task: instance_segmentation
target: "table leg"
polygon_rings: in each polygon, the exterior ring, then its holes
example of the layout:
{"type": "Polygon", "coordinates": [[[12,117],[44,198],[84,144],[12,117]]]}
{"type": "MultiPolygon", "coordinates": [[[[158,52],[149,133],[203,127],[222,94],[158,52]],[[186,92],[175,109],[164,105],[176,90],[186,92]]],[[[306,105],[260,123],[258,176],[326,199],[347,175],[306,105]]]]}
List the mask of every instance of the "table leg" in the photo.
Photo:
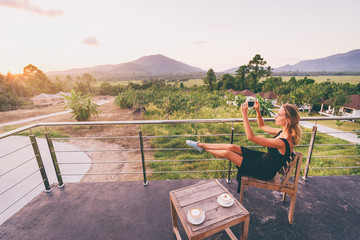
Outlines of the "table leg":
{"type": "Polygon", "coordinates": [[[178,216],[175,208],[173,204],[171,198],[170,200],[171,209],[172,223],[173,233],[175,234],[177,239],[180,240],[181,240],[181,238],[178,228],[178,216]]]}
{"type": "Polygon", "coordinates": [[[236,237],[233,232],[232,232],[230,228],[226,228],[225,230],[230,238],[232,240],[238,240],[238,238],[236,238],[236,237]]]}
{"type": "Polygon", "coordinates": [[[243,225],[243,227],[241,235],[241,240],[247,240],[248,236],[249,225],[250,217],[249,215],[244,222],[243,225]]]}

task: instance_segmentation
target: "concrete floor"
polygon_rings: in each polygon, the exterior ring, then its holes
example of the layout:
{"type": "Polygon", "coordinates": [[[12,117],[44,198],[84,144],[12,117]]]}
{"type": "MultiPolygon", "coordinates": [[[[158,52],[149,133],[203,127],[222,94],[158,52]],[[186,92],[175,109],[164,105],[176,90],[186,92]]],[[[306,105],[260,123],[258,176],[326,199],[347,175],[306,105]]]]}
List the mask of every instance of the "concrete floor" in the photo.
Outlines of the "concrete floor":
{"type": "MultiPolygon", "coordinates": [[[[143,186],[141,182],[74,183],[69,183],[62,189],[54,187],[53,193],[42,193],[34,199],[0,227],[0,239],[49,239],[54,240],[81,239],[147,239],[151,240],[170,239],[175,239],[171,227],[171,216],[169,202],[169,191],[196,183],[202,180],[168,180],[166,181],[151,181],[148,186],[143,186]]],[[[254,188],[248,188],[245,192],[244,206],[250,213],[249,239],[359,239],[360,233],[360,176],[327,176],[323,177],[309,177],[309,181],[300,180],[297,199],[294,224],[289,226],[287,219],[289,200],[285,203],[281,203],[281,195],[276,192],[254,188]]],[[[229,189],[231,193],[238,198],[236,191],[237,183],[227,184],[222,178],[221,183],[229,189]]],[[[225,232],[221,232],[206,239],[229,239],[225,232]]],[[[240,236],[241,225],[231,228],[236,236],[240,236]]],[[[188,239],[184,231],[180,226],[180,232],[183,239],[188,239]]]]}

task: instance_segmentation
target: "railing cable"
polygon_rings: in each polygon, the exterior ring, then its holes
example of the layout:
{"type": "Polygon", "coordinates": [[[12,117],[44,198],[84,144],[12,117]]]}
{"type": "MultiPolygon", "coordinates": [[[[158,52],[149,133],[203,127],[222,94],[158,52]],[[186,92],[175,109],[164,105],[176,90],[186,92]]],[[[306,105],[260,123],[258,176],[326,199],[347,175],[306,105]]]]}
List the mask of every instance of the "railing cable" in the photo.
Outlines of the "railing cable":
{"type": "Polygon", "coordinates": [[[28,176],[23,179],[10,187],[4,191],[0,193],[0,195],[4,194],[5,193],[14,187],[27,179],[32,176],[40,170],[41,169],[38,169],[32,173],[28,176]]]}
{"type": "Polygon", "coordinates": [[[1,177],[14,170],[23,165],[36,158],[35,156],[26,161],[13,168],[2,174],[0,176],[1,177]]]}
{"type": "Polygon", "coordinates": [[[27,195],[42,184],[43,184],[45,180],[44,180],[41,182],[29,191],[27,192],[21,197],[5,209],[2,211],[0,213],[1,214],[3,213],[14,205],[21,200],[27,195]]]}
{"type": "Polygon", "coordinates": [[[32,144],[28,144],[24,146],[14,150],[13,151],[8,153],[1,156],[0,157],[1,158],[2,158],[16,152],[22,149],[31,145],[32,144]]]}

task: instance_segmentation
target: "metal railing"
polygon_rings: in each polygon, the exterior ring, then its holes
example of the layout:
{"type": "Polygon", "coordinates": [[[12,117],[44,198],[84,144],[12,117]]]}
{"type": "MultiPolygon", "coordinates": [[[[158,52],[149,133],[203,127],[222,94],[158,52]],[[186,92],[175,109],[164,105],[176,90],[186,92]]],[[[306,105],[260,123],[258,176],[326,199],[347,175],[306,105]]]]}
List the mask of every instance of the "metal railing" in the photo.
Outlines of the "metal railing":
{"type": "MultiPolygon", "coordinates": [[[[246,134],[236,134],[234,128],[234,123],[241,123],[243,119],[199,119],[195,120],[152,120],[130,121],[110,121],[88,122],[65,122],[43,123],[33,124],[4,133],[0,135],[0,139],[5,139],[13,135],[30,130],[30,144],[27,144],[0,156],[0,160],[26,148],[32,146],[34,156],[17,165],[5,170],[4,172],[0,172],[0,181],[2,181],[3,176],[36,159],[38,169],[19,181],[4,189],[0,189],[0,196],[2,196],[35,174],[40,172],[41,178],[41,183],[37,185],[18,199],[4,209],[0,209],[0,215],[6,211],[37,187],[43,183],[46,191],[51,191],[51,187],[44,165],[36,138],[32,132],[34,128],[45,127],[45,136],[47,144],[52,161],[53,169],[56,173],[57,181],[60,187],[64,186],[63,176],[70,176],[79,175],[83,176],[90,175],[108,175],[131,174],[143,174],[143,185],[148,185],[147,176],[149,174],[182,173],[203,173],[222,172],[227,173],[227,181],[230,182],[231,173],[235,171],[232,167],[231,161],[229,160],[228,169],[185,171],[156,171],[146,172],[146,163],[155,162],[186,162],[209,161],[223,161],[223,159],[183,159],[179,160],[171,159],[156,159],[146,160],[144,152],[149,151],[188,151],[192,148],[144,148],[143,140],[146,138],[168,138],[191,137],[230,137],[230,143],[234,143],[234,136],[243,136],[246,134]],[[78,150],[57,150],[54,148],[53,139],[47,128],[53,127],[88,126],[113,126],[116,125],[139,125],[138,136],[100,137],[56,138],[58,140],[94,139],[98,140],[117,139],[138,139],[139,143],[139,148],[118,149],[100,149],[94,150],[90,149],[78,150]],[[91,164],[112,164],[141,163],[142,172],[98,173],[61,173],[59,165],[66,164],[90,164],[81,162],[58,162],[57,153],[61,153],[76,152],[99,152],[138,151],[140,156],[140,160],[134,161],[109,161],[92,162],[91,164]],[[191,123],[231,123],[230,133],[226,134],[220,134],[206,135],[202,134],[194,135],[172,135],[150,136],[144,136],[142,132],[142,126],[154,124],[160,125],[165,124],[188,124],[191,123]]],[[[297,145],[296,148],[308,147],[308,152],[306,158],[306,164],[303,170],[303,178],[306,180],[311,169],[335,169],[344,168],[342,169],[360,168],[360,166],[332,167],[322,167],[310,168],[311,159],[316,158],[330,158],[334,157],[349,158],[360,158],[360,155],[336,156],[312,156],[314,147],[317,146],[353,146],[357,144],[316,144],[317,126],[315,125],[311,132],[305,132],[302,134],[311,134],[309,145],[297,145]]],[[[360,117],[304,117],[301,121],[341,120],[349,120],[360,119],[360,117]]],[[[274,121],[274,118],[264,118],[264,121],[274,121]]],[[[256,122],[256,118],[251,118],[250,122],[256,122]]],[[[261,146],[246,146],[256,148],[261,146]]]]}

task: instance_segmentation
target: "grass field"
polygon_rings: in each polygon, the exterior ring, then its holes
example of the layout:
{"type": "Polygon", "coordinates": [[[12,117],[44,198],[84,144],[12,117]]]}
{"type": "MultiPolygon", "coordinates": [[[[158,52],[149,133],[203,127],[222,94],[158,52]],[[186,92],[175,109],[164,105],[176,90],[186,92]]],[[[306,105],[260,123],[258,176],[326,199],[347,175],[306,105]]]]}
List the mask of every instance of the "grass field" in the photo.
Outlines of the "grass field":
{"type": "MultiPolygon", "coordinates": [[[[307,77],[313,79],[318,83],[328,81],[340,83],[345,83],[356,84],[360,83],[360,76],[309,76],[307,77]]],[[[183,82],[185,87],[193,87],[194,85],[201,86],[204,84],[202,79],[190,79],[190,80],[183,82]]],[[[126,86],[127,85],[131,82],[133,83],[140,84],[142,83],[142,80],[134,80],[130,81],[109,81],[110,84],[113,85],[121,84],[126,86]]],[[[100,87],[100,86],[102,82],[99,81],[92,84],[92,86],[96,87],[100,87]]],[[[283,81],[288,81],[291,77],[292,76],[282,76],[283,81]]],[[[297,76],[296,79],[300,79],[305,77],[304,76],[297,76]]],[[[172,84],[174,83],[169,83],[172,84]]]]}
{"type": "MultiPolygon", "coordinates": [[[[152,148],[164,149],[189,148],[185,143],[186,139],[211,143],[230,143],[230,136],[218,136],[215,134],[231,134],[232,123],[220,123],[216,124],[206,123],[201,124],[182,124],[160,125],[148,125],[143,127],[144,135],[159,136],[150,140],[152,148]],[[180,136],[178,137],[159,137],[161,136],[180,136]],[[183,136],[188,134],[188,138],[183,136]]],[[[189,150],[165,150],[154,151],[153,159],[158,160],[149,164],[153,172],[180,171],[223,170],[228,168],[228,161],[216,159],[210,154],[205,152],[200,153],[191,149],[189,150]],[[178,160],[178,162],[160,161],[169,159],[178,160]],[[197,161],[203,159],[203,161],[197,161]]],[[[324,134],[318,134],[316,137],[316,144],[321,144],[314,147],[313,154],[314,158],[311,163],[311,167],[347,167],[360,165],[358,158],[347,158],[341,156],[353,155],[357,155],[358,151],[357,147],[353,145],[339,145],[319,146],[325,144],[347,144],[347,141],[324,134]]],[[[173,173],[153,174],[150,178],[154,180],[167,179],[181,179],[206,178],[210,177],[215,178],[224,178],[228,174],[224,172],[217,173],[213,172],[202,172],[183,173],[173,173]]],[[[347,175],[360,174],[360,169],[312,169],[309,175],[347,175]]],[[[306,157],[311,136],[310,129],[302,128],[303,133],[301,143],[295,147],[295,151],[302,152],[304,157],[302,167],[305,167],[306,157]]],[[[252,146],[257,145],[252,142],[248,141],[244,135],[244,128],[242,123],[237,123],[233,126],[235,130],[234,144],[245,146],[252,146]]],[[[216,118],[241,118],[241,113],[235,108],[225,108],[223,107],[216,110],[216,118]]],[[[152,107],[148,107],[144,119],[164,119],[164,113],[158,109],[152,107]]],[[[199,113],[198,118],[205,119],[213,119],[212,110],[205,107],[199,113]]],[[[169,119],[187,119],[195,117],[184,113],[176,113],[169,119]]],[[[259,129],[256,123],[251,123],[254,133],[263,136],[264,132],[259,129]]],[[[350,125],[349,128],[359,127],[359,123],[353,123],[356,125],[350,125]]],[[[345,130],[346,123],[344,123],[341,130],[345,130]]],[[[274,123],[270,122],[267,124],[274,127],[274,123]]],[[[255,150],[265,150],[263,147],[255,150]]],[[[235,177],[235,172],[233,172],[231,177],[235,177]]],[[[234,164],[231,169],[236,170],[234,164]]]]}
{"type": "Polygon", "coordinates": [[[355,130],[359,131],[360,129],[360,123],[356,122],[348,121],[341,121],[342,125],[340,126],[338,126],[334,120],[326,120],[322,121],[318,121],[318,124],[333,128],[338,130],[345,131],[357,131],[355,130]]]}
{"type": "MultiPolygon", "coordinates": [[[[132,80],[130,81],[106,81],[109,83],[113,86],[119,84],[126,86],[131,82],[133,83],[140,84],[142,83],[142,80],[132,80]]],[[[95,87],[100,87],[103,82],[100,81],[92,83],[92,86],[95,87]]]]}
{"type": "MultiPolygon", "coordinates": [[[[340,83],[345,83],[356,84],[360,83],[360,76],[307,76],[307,78],[313,79],[318,83],[328,81],[340,83]]],[[[283,81],[288,81],[291,77],[292,76],[282,76],[283,81]]],[[[306,76],[297,76],[296,79],[301,79],[305,77],[306,76]]]]}

